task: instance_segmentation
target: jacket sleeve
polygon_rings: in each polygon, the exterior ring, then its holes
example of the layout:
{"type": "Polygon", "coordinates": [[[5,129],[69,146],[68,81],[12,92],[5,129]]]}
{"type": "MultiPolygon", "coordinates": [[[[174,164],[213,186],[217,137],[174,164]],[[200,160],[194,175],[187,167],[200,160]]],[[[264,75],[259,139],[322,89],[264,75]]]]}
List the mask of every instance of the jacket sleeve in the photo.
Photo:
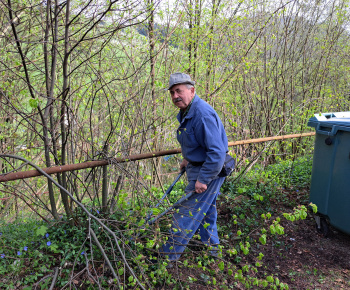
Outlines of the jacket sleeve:
{"type": "Polygon", "coordinates": [[[206,153],[206,158],[204,163],[199,173],[198,181],[204,184],[208,184],[218,175],[222,168],[225,160],[227,146],[224,141],[222,137],[222,131],[224,130],[218,116],[211,114],[207,114],[209,115],[202,116],[196,125],[196,138],[199,144],[205,149],[206,153]]]}

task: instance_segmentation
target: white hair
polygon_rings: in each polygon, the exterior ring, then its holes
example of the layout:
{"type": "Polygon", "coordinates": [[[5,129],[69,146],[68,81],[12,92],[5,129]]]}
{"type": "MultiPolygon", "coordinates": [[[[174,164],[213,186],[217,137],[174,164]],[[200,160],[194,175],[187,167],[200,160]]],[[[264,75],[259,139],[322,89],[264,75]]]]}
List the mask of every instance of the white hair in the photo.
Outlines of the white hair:
{"type": "Polygon", "coordinates": [[[189,89],[194,88],[194,86],[190,84],[185,84],[188,90],[189,89]]]}

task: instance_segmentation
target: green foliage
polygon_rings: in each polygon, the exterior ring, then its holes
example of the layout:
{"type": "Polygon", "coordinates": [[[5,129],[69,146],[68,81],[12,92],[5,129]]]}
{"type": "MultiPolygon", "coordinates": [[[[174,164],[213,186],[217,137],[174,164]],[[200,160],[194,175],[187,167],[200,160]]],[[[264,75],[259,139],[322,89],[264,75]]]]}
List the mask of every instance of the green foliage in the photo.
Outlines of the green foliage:
{"type": "Polygon", "coordinates": [[[35,108],[39,107],[38,106],[38,101],[35,99],[30,99],[29,102],[30,107],[35,108]]]}
{"type": "MultiPolygon", "coordinates": [[[[287,206],[296,206],[296,198],[289,199],[287,193],[293,191],[297,196],[300,190],[304,188],[310,183],[312,164],[312,159],[308,155],[294,160],[285,160],[275,164],[267,166],[265,169],[256,165],[242,178],[237,181],[228,181],[224,184],[222,189],[223,193],[220,198],[222,203],[229,203],[230,210],[234,213],[233,218],[233,223],[238,230],[237,235],[241,235],[241,233],[247,233],[255,227],[260,225],[260,219],[269,220],[274,213],[278,210],[273,207],[274,203],[283,204],[287,206]]],[[[298,202],[306,203],[308,201],[304,199],[298,202]]],[[[303,215],[303,207],[302,210],[299,214],[303,215]]]]}
{"type": "Polygon", "coordinates": [[[43,231],[44,228],[49,229],[41,222],[28,220],[26,221],[19,221],[8,224],[0,223],[0,243],[1,247],[0,268],[0,275],[6,277],[0,283],[0,288],[5,288],[11,285],[12,281],[16,281],[17,286],[31,285],[43,276],[50,272],[50,268],[60,262],[52,257],[53,252],[51,245],[54,241],[47,232],[43,231]]]}
{"type": "MultiPolygon", "coordinates": [[[[216,108],[224,123],[230,141],[305,131],[307,119],[316,112],[348,110],[349,64],[346,60],[349,48],[346,26],[349,18],[346,6],[336,2],[332,5],[286,3],[280,7],[273,0],[255,6],[248,2],[189,2],[185,7],[176,5],[174,9],[121,2],[110,5],[78,2],[72,4],[69,29],[64,24],[66,10],[52,3],[52,10],[37,2],[14,1],[11,7],[18,39],[12,30],[4,27],[0,51],[5,68],[1,73],[0,138],[2,150],[26,157],[44,168],[48,164],[77,163],[87,160],[104,158],[102,150],[107,142],[112,148],[107,156],[122,157],[128,154],[178,146],[172,133],[178,124],[172,121],[177,113],[163,90],[170,71],[188,71],[197,82],[197,93],[216,108]],[[177,19],[165,25],[156,23],[154,31],[149,31],[151,14],[154,10],[161,19],[177,19]],[[44,146],[49,146],[49,157],[43,157],[44,146]],[[25,64],[18,50],[19,45],[24,53],[25,64]],[[46,130],[48,143],[44,144],[46,130]],[[65,43],[70,50],[67,56],[65,43]]],[[[257,233],[256,239],[261,247],[286,234],[279,218],[294,222],[305,218],[307,201],[300,191],[310,184],[311,159],[285,160],[285,156],[310,153],[312,138],[300,140],[274,142],[266,151],[265,143],[248,149],[245,156],[236,155],[239,166],[250,163],[249,159],[262,150],[261,160],[266,164],[277,163],[266,167],[256,164],[239,180],[225,183],[218,205],[227,204],[227,220],[218,222],[224,239],[235,241],[225,251],[235,263],[243,262],[251,255],[255,246],[251,233],[257,233]],[[283,205],[287,212],[282,213],[275,204],[283,205]],[[292,191],[297,198],[289,197],[292,191]]],[[[87,241],[89,223],[104,244],[107,253],[114,261],[115,249],[107,234],[82,211],[71,205],[74,214],[50,224],[17,223],[17,229],[4,230],[0,242],[6,256],[0,258],[0,271],[8,276],[7,284],[0,287],[15,288],[13,280],[24,286],[39,280],[55,265],[63,266],[67,263],[82,263],[94,253],[96,259],[104,259],[96,246],[89,248],[87,241]],[[30,267],[34,274],[29,275],[24,271],[30,267]],[[6,255],[13,257],[10,263],[6,255]]],[[[169,227],[169,220],[163,219],[152,228],[145,224],[149,213],[158,214],[183,195],[185,184],[180,181],[165,202],[156,209],[155,205],[164,192],[152,186],[157,182],[152,162],[143,161],[137,164],[127,162],[123,170],[111,164],[108,176],[111,187],[116,188],[118,175],[122,177],[122,189],[116,190],[115,209],[111,215],[96,214],[111,224],[129,251],[128,261],[143,268],[152,285],[174,285],[175,281],[162,265],[150,266],[143,258],[159,248],[169,227]]],[[[101,173],[97,170],[67,175],[66,183],[73,195],[91,207],[101,209],[101,173]]],[[[256,278],[253,263],[241,270],[229,269],[230,273],[242,287],[289,288],[275,277],[256,278]]],[[[20,194],[43,216],[49,216],[52,204],[47,198],[35,199],[32,194],[42,194],[47,182],[43,177],[30,181],[20,194]]],[[[175,172],[178,168],[178,158],[158,162],[164,172],[175,172]]],[[[1,207],[9,212],[7,220],[22,213],[15,209],[27,206],[17,198],[16,205],[7,209],[4,202],[1,207]]],[[[125,287],[135,287],[135,279],[118,264],[118,273],[125,276],[125,287]]],[[[203,280],[207,285],[221,286],[219,279],[211,278],[214,273],[205,272],[203,280]]],[[[22,166],[14,161],[11,166],[1,165],[2,173],[22,166]]],[[[70,276],[69,269],[62,269],[60,287],[70,276]]],[[[1,198],[13,198],[6,187],[0,194],[1,198]]],[[[54,188],[53,205],[60,199],[60,193],[54,188]]],[[[192,277],[185,283],[195,283],[197,278],[192,277]]],[[[260,267],[263,259],[258,259],[256,267],[260,267]]],[[[7,183],[16,189],[18,183],[7,183]]],[[[311,205],[313,212],[317,211],[316,205],[311,205]]]]}
{"type": "MultiPolygon", "coordinates": [[[[197,269],[199,276],[189,276],[186,281],[190,284],[198,282],[225,289],[222,282],[226,274],[245,288],[266,287],[273,289],[288,289],[288,285],[282,282],[274,275],[262,275],[265,255],[259,251],[259,247],[267,245],[277,247],[285,247],[278,237],[287,235],[282,224],[282,219],[292,222],[305,219],[308,208],[303,204],[294,207],[292,202],[282,198],[290,188],[286,188],[288,176],[294,178],[293,191],[302,190],[305,182],[309,177],[311,164],[310,159],[303,157],[296,160],[269,166],[265,169],[252,170],[237,182],[226,181],[217,203],[219,208],[232,211],[229,221],[218,219],[219,232],[226,241],[224,246],[219,246],[219,259],[215,260],[208,255],[210,249],[205,249],[193,259],[189,251],[184,253],[184,260],[179,265],[184,268],[197,269]],[[287,212],[281,212],[281,208],[275,208],[276,201],[285,204],[287,212]],[[297,170],[291,171],[290,165],[297,170]],[[213,271],[216,266],[219,272],[213,271]],[[239,263],[240,269],[234,265],[239,263]],[[257,194],[263,198],[256,198],[257,194]],[[256,235],[250,235],[255,231],[256,235]]],[[[58,279],[57,286],[64,286],[71,274],[71,269],[65,265],[84,264],[86,259],[103,260],[103,257],[96,244],[88,242],[88,225],[94,230],[106,253],[112,259],[120,259],[119,253],[115,249],[108,235],[93,219],[89,219],[84,211],[76,210],[73,215],[74,219],[85,222],[73,227],[65,216],[59,221],[46,224],[39,222],[14,223],[8,226],[2,225],[0,241],[5,246],[3,256],[0,260],[0,272],[16,280],[22,286],[30,286],[57,266],[63,267],[62,275],[58,279]],[[17,255],[16,263],[10,263],[8,257],[17,255]],[[22,251],[19,256],[16,251],[22,251]],[[26,263],[29,258],[32,263],[26,263]]],[[[165,268],[169,263],[160,259],[156,264],[150,264],[148,260],[166,239],[164,235],[169,229],[169,222],[166,218],[152,228],[145,224],[146,217],[151,210],[156,216],[165,206],[160,209],[154,208],[154,202],[141,201],[132,207],[128,194],[120,194],[118,202],[118,210],[108,217],[123,235],[125,245],[134,251],[125,253],[131,265],[141,267],[149,282],[156,288],[164,283],[176,289],[178,282],[165,268]]],[[[125,282],[128,287],[136,287],[136,281],[120,261],[116,264],[118,276],[125,277],[125,282]]],[[[185,183],[181,181],[175,187],[169,198],[174,201],[183,195],[185,183]]],[[[162,191],[152,187],[152,194],[159,199],[163,195],[162,191]]],[[[95,208],[90,208],[91,212],[101,217],[103,215],[95,208]]],[[[101,275],[101,285],[106,285],[108,278],[101,275]]],[[[195,234],[194,239],[199,237],[195,234]]]]}
{"type": "MultiPolygon", "coordinates": [[[[278,236],[286,236],[285,230],[281,223],[281,217],[290,222],[295,222],[306,218],[308,209],[307,208],[308,203],[307,199],[301,199],[297,201],[304,203],[295,206],[295,199],[287,196],[294,195],[299,196],[299,191],[303,190],[309,184],[310,180],[312,164],[310,157],[305,156],[298,158],[293,161],[289,160],[282,161],[264,168],[256,166],[237,181],[228,181],[224,184],[222,189],[223,193],[218,201],[219,205],[223,206],[225,212],[234,213],[230,221],[224,220],[220,222],[219,217],[219,231],[224,238],[234,241],[239,240],[233,249],[231,248],[226,251],[229,256],[234,258],[234,262],[241,265],[244,260],[246,264],[241,271],[236,271],[234,277],[248,288],[256,286],[268,287],[268,285],[273,289],[288,289],[288,285],[280,282],[279,279],[272,276],[266,276],[265,279],[256,279],[255,275],[248,274],[244,275],[244,271],[245,267],[254,267],[246,261],[250,261],[246,257],[251,257],[252,253],[258,251],[261,246],[272,244],[278,247],[283,245],[278,241],[278,236]],[[256,232],[257,230],[261,231],[258,235],[250,236],[251,232],[256,232]],[[285,207],[283,210],[279,207],[282,203],[285,207]]],[[[263,267],[263,259],[264,255],[261,252],[255,259],[254,266],[258,268],[263,267]]],[[[316,208],[311,203],[310,208],[316,208]]]]}

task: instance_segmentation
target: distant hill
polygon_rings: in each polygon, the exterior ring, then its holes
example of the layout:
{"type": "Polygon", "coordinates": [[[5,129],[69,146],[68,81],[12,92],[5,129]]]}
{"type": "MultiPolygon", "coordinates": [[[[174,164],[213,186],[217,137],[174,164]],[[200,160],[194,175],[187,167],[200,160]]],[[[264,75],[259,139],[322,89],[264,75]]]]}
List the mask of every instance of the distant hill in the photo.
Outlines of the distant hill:
{"type": "MultiPolygon", "coordinates": [[[[162,43],[164,42],[166,38],[168,33],[168,29],[166,26],[159,24],[155,23],[154,27],[155,31],[155,35],[156,39],[162,43]]],[[[148,38],[148,29],[147,25],[143,24],[139,24],[136,29],[139,34],[144,36],[148,38]]],[[[176,45],[174,39],[171,39],[174,37],[171,37],[168,44],[174,47],[178,47],[177,43],[176,45]]]]}

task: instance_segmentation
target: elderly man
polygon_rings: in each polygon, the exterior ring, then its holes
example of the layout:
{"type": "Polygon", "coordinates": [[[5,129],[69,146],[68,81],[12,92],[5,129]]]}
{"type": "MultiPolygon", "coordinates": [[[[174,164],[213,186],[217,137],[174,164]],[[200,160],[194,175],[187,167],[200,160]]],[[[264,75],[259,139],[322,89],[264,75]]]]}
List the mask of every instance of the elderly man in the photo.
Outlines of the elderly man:
{"type": "Polygon", "coordinates": [[[177,116],[180,125],[177,131],[177,138],[181,146],[183,158],[180,168],[186,167],[187,178],[189,183],[185,190],[186,194],[190,192],[195,192],[192,196],[180,205],[182,206],[174,213],[170,235],[166,244],[162,247],[163,255],[167,256],[170,262],[178,260],[181,254],[192,237],[196,232],[199,234],[203,243],[208,246],[211,251],[212,255],[217,255],[219,240],[216,223],[217,218],[216,201],[221,186],[224,181],[225,177],[218,176],[223,166],[228,148],[228,140],[222,123],[219,117],[213,108],[195,94],[194,82],[189,75],[182,73],[175,73],[170,76],[168,91],[169,89],[173,104],[181,110],[177,116]]]}

